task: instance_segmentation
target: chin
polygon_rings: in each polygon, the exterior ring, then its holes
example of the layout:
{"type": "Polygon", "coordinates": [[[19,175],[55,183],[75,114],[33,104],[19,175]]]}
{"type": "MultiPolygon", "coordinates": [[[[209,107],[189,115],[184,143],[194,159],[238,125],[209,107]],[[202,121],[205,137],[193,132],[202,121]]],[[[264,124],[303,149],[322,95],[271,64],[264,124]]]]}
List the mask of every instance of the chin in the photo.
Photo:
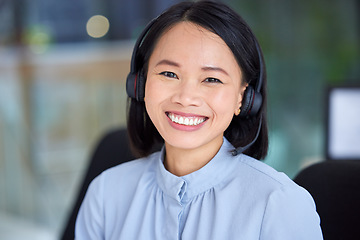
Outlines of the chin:
{"type": "Polygon", "coordinates": [[[171,137],[172,138],[167,137],[169,138],[164,138],[166,145],[168,145],[174,148],[189,150],[198,148],[199,147],[205,144],[198,141],[194,141],[194,139],[193,138],[181,137],[177,138],[171,137]]]}

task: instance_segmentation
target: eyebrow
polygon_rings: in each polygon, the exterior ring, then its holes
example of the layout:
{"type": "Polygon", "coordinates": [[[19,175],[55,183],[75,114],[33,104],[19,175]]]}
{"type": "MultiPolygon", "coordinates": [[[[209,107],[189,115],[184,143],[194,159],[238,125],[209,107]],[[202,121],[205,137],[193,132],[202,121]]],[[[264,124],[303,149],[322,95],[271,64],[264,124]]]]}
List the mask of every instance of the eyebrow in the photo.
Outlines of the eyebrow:
{"type": "Polygon", "coordinates": [[[202,70],[205,71],[217,71],[229,76],[229,74],[223,69],[219,67],[207,66],[205,67],[203,67],[202,70]]]}
{"type": "Polygon", "coordinates": [[[165,59],[164,59],[160,61],[156,64],[156,66],[161,65],[168,65],[177,67],[181,67],[179,66],[181,65],[173,61],[165,59]]]}
{"type": "MultiPolygon", "coordinates": [[[[224,74],[229,76],[229,75],[223,68],[211,66],[206,66],[201,68],[204,71],[215,71],[220,72],[224,74]]],[[[160,61],[156,64],[156,66],[161,65],[168,65],[177,67],[181,67],[182,66],[178,63],[167,59],[164,59],[160,61]]]]}

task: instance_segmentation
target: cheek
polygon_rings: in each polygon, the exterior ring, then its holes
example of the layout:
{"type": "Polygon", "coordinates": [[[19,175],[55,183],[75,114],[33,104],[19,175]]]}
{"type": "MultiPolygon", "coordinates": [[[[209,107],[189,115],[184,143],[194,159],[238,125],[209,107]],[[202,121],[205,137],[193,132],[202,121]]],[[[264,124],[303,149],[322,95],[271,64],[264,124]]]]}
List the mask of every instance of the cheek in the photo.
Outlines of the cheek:
{"type": "Polygon", "coordinates": [[[214,111],[218,117],[227,117],[231,116],[232,119],[232,117],[236,108],[238,99],[236,96],[235,91],[224,91],[209,98],[210,102],[211,100],[211,105],[214,111]]]}
{"type": "Polygon", "coordinates": [[[166,91],[164,91],[162,87],[159,83],[159,81],[153,81],[150,79],[146,82],[145,91],[145,103],[146,109],[149,115],[152,120],[156,116],[159,109],[160,104],[166,96],[166,91]]]}
{"type": "Polygon", "coordinates": [[[160,92],[161,87],[156,84],[156,81],[152,81],[150,78],[146,83],[145,88],[145,102],[147,103],[151,103],[157,100],[158,98],[155,96],[159,96],[160,98],[159,94],[161,94],[161,90],[160,92]]]}

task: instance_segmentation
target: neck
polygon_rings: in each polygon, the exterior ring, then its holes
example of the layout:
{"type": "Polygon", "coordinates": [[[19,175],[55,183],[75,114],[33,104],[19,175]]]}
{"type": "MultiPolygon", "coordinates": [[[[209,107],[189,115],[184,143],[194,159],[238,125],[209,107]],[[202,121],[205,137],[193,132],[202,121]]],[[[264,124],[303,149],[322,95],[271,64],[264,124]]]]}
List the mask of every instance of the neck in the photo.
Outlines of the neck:
{"type": "Polygon", "coordinates": [[[177,176],[183,176],[189,174],[198,170],[204,166],[216,155],[220,148],[222,144],[223,139],[221,137],[221,141],[213,142],[199,148],[191,149],[187,149],[177,148],[167,143],[165,143],[166,152],[164,164],[166,169],[173,174],[177,176]]]}

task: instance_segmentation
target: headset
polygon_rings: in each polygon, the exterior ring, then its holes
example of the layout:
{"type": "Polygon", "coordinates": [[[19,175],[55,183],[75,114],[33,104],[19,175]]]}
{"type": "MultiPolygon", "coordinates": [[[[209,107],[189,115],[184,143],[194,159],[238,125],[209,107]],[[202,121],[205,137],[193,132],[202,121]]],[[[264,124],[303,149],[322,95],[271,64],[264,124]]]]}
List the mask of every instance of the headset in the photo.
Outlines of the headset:
{"type": "MultiPolygon", "coordinates": [[[[136,65],[136,58],[138,54],[138,50],[146,37],[151,28],[157,20],[157,18],[151,20],[140,34],[134,46],[134,47],[130,64],[130,72],[127,77],[126,84],[126,90],[127,94],[130,98],[134,99],[139,102],[144,101],[145,93],[145,88],[146,76],[144,76],[144,71],[136,65]]],[[[252,85],[248,85],[244,92],[244,96],[242,101],[242,105],[240,111],[239,117],[245,118],[256,115],[259,111],[262,105],[262,96],[260,92],[263,80],[263,73],[264,69],[260,48],[256,40],[255,44],[258,55],[259,61],[259,78],[256,82],[255,89],[252,85]]],[[[260,119],[259,126],[255,137],[252,142],[243,147],[236,148],[232,153],[235,156],[240,153],[248,149],[257,139],[259,135],[261,127],[262,121],[262,116],[260,119]]]]}
{"type": "Polygon", "coordinates": [[[259,111],[262,105],[262,96],[260,92],[263,80],[263,64],[262,57],[259,45],[258,44],[255,40],[255,44],[258,55],[259,61],[259,75],[257,83],[256,81],[255,90],[253,86],[249,85],[247,87],[245,90],[244,95],[242,102],[241,110],[239,116],[242,117],[252,116],[256,115],[259,111]]]}
{"type": "MultiPolygon", "coordinates": [[[[145,37],[153,25],[157,21],[154,18],[145,28],[141,33],[135,44],[131,59],[130,72],[127,77],[126,86],[126,90],[129,97],[137,100],[138,101],[144,101],[145,93],[145,84],[146,78],[143,74],[142,68],[139,71],[136,65],[136,60],[137,52],[143,41],[144,41],[145,37]]],[[[260,92],[263,80],[263,64],[261,55],[259,47],[256,41],[256,48],[258,53],[259,59],[259,63],[260,69],[259,78],[256,84],[255,88],[250,85],[246,88],[242,102],[241,110],[239,116],[242,117],[253,116],[257,114],[261,107],[262,103],[262,96],[260,92]]]]}
{"type": "Polygon", "coordinates": [[[130,72],[127,77],[126,84],[126,90],[127,94],[130,98],[134,99],[139,102],[140,102],[144,101],[145,93],[145,87],[146,77],[145,77],[142,69],[138,70],[138,66],[136,66],[136,59],[138,52],[138,50],[143,42],[147,34],[155,22],[156,22],[157,18],[156,18],[151,21],[148,24],[145,28],[140,34],[134,46],[134,47],[130,64],[130,72]]]}

